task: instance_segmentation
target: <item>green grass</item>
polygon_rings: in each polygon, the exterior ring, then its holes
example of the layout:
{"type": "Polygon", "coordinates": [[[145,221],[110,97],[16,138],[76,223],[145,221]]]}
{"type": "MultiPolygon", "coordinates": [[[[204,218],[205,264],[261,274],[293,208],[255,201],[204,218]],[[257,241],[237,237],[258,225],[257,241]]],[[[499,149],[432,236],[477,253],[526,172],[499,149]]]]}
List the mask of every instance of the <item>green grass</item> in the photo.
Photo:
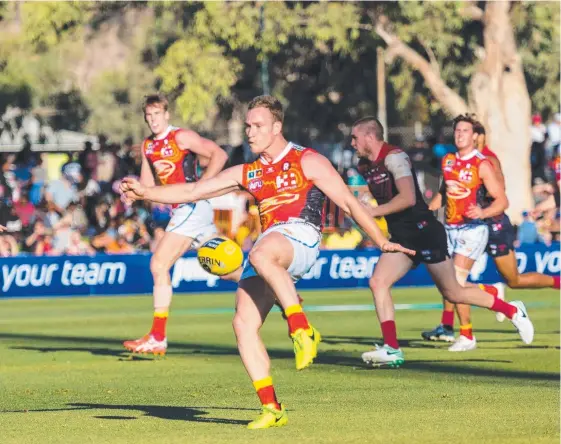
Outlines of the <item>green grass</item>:
{"type": "MultiPolygon", "coordinates": [[[[141,359],[127,360],[120,343],[145,333],[151,321],[151,297],[90,298],[0,301],[0,443],[13,443],[261,443],[284,442],[307,443],[559,443],[559,293],[553,290],[509,292],[508,297],[525,299],[537,331],[533,345],[524,346],[510,323],[497,324],[494,314],[477,308],[472,315],[479,348],[473,352],[452,354],[442,345],[419,341],[421,331],[438,323],[441,314],[437,309],[397,311],[397,325],[407,364],[398,370],[365,368],[359,356],[381,335],[374,311],[310,311],[309,316],[324,338],[316,364],[309,369],[297,373],[285,324],[278,313],[272,313],[262,332],[272,358],[273,376],[280,400],[289,407],[289,426],[265,431],[247,431],[244,425],[258,414],[258,400],[238,358],[228,310],[208,310],[233,307],[233,294],[175,297],[168,331],[171,347],[164,360],[141,359]]],[[[370,304],[372,299],[366,290],[303,292],[306,306],[370,304]]],[[[433,304],[439,301],[435,289],[395,290],[396,303],[433,304]]]]}

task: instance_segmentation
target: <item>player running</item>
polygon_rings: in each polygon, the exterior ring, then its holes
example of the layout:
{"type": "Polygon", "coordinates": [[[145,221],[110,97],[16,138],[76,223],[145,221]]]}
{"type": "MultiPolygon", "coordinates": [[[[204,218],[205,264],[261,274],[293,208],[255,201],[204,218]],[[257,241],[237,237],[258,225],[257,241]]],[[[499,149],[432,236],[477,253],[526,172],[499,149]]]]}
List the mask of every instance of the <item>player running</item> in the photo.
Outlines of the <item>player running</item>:
{"type": "MultiPolygon", "coordinates": [[[[144,117],[152,133],[142,144],[142,161],[140,181],[144,186],[153,186],[156,182],[163,185],[168,184],[191,183],[216,176],[223,168],[227,160],[227,155],[217,144],[200,136],[196,132],[171,126],[167,100],[163,95],[156,94],[147,96],[143,105],[144,117]],[[207,166],[200,179],[197,174],[197,160],[207,166]]],[[[191,248],[196,248],[197,242],[216,234],[217,230],[213,222],[214,216],[210,203],[206,200],[200,200],[196,202],[174,205],[171,218],[164,235],[152,257],[150,267],[154,282],[153,294],[154,314],[152,328],[148,334],[139,339],[123,342],[124,347],[133,352],[161,355],[165,354],[167,349],[166,327],[173,291],[170,278],[170,270],[175,261],[191,248]]]]}
{"type": "Polygon", "coordinates": [[[321,237],[321,224],[325,195],[333,201],[355,220],[384,252],[415,253],[388,240],[347,187],[328,159],[311,149],[302,147],[286,140],[282,134],[284,113],[281,103],[272,96],[258,96],[250,103],[246,117],[245,129],[252,152],[260,156],[255,162],[228,168],[212,179],[194,184],[173,185],[161,187],[147,187],[132,179],[124,181],[121,188],[128,200],[140,198],[163,203],[191,202],[244,188],[254,196],[258,204],[263,232],[249,253],[236,294],[236,312],[233,323],[241,359],[263,406],[262,413],[247,426],[252,430],[286,425],[288,419],[286,411],[277,399],[270,374],[270,359],[258,332],[277,298],[284,310],[293,342],[297,369],[302,369],[310,365],[316,356],[320,335],[309,322],[298,300],[295,284],[314,264],[318,256],[321,237]]]}
{"type": "Polygon", "coordinates": [[[355,122],[352,131],[352,145],[360,157],[358,168],[361,175],[366,179],[370,192],[378,202],[379,206],[369,208],[370,215],[374,217],[385,216],[392,240],[417,252],[413,258],[400,253],[390,255],[382,253],[369,283],[373,293],[377,316],[380,321],[384,344],[362,355],[363,361],[374,366],[387,366],[396,367],[404,364],[404,356],[397,339],[394,307],[390,288],[412,268],[423,262],[445,300],[454,303],[472,304],[503,313],[511,320],[525,343],[531,343],[533,339],[533,326],[522,302],[507,303],[475,287],[469,288],[461,286],[456,278],[453,261],[449,256],[447,248],[447,236],[443,225],[436,219],[423,200],[409,157],[399,148],[385,143],[383,139],[383,128],[375,117],[367,117],[355,122]]]}
{"type": "MultiPolygon", "coordinates": [[[[514,289],[539,288],[551,288],[560,289],[560,277],[547,275],[535,272],[521,274],[518,270],[514,242],[516,236],[509,217],[503,213],[488,220],[489,236],[486,252],[493,259],[499,273],[505,281],[509,288],[514,289]]],[[[486,146],[486,133],[483,125],[478,124],[474,127],[474,131],[477,136],[477,149],[490,160],[504,187],[504,176],[500,162],[496,154],[486,146]]],[[[483,285],[488,292],[492,292],[494,286],[500,298],[504,299],[504,284],[500,283],[492,285],[483,285]]],[[[501,313],[497,313],[497,320],[503,323],[504,317],[501,313]]]]}

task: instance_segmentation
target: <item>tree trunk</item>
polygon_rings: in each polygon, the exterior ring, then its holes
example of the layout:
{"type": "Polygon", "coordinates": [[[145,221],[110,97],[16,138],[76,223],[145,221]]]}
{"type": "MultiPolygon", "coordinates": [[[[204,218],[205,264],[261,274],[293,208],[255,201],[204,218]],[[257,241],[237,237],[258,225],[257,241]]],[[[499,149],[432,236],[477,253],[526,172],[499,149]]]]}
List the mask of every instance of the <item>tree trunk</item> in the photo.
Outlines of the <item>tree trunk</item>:
{"type": "Polygon", "coordinates": [[[507,194],[510,204],[507,212],[515,224],[521,222],[521,211],[534,207],[531,191],[530,151],[531,141],[530,130],[531,104],[524,76],[522,63],[518,54],[509,13],[510,2],[487,2],[483,19],[485,25],[484,29],[485,57],[470,82],[471,107],[483,122],[488,132],[487,138],[489,147],[496,152],[502,164],[505,177],[507,194]]]}

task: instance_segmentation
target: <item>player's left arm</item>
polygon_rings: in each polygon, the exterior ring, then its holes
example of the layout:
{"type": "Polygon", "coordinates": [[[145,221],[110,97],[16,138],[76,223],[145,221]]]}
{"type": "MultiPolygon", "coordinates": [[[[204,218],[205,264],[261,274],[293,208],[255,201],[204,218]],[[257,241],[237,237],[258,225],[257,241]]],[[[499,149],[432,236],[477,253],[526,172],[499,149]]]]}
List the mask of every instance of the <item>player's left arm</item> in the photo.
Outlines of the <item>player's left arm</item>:
{"type": "Polygon", "coordinates": [[[483,219],[499,215],[505,211],[508,207],[509,203],[505,192],[504,185],[500,180],[494,166],[489,162],[482,162],[479,166],[479,175],[488,193],[493,199],[491,205],[484,209],[475,205],[470,207],[466,213],[467,216],[474,219],[483,219]]]}
{"type": "Polygon", "coordinates": [[[146,200],[166,204],[174,204],[195,202],[199,200],[226,194],[232,191],[240,189],[243,177],[243,165],[238,165],[220,172],[217,176],[207,180],[190,183],[173,184],[169,185],[149,187],[143,186],[138,180],[129,177],[122,180],[120,187],[120,191],[125,196],[125,200],[130,203],[136,200],[146,200]]]}
{"type": "Polygon", "coordinates": [[[218,145],[214,142],[201,136],[192,130],[180,130],[176,135],[176,141],[180,149],[186,150],[187,149],[197,155],[197,157],[204,159],[201,163],[207,166],[200,180],[209,179],[216,176],[222,170],[228,159],[226,152],[218,145]]]}
{"type": "Polygon", "coordinates": [[[489,160],[493,166],[495,170],[497,177],[503,186],[504,188],[505,186],[505,180],[500,162],[497,158],[493,157],[488,157],[489,160]]]}
{"type": "Polygon", "coordinates": [[[385,158],[385,166],[393,176],[398,193],[387,203],[374,207],[369,208],[369,212],[371,216],[376,217],[384,216],[398,212],[414,206],[416,202],[416,196],[413,175],[410,160],[406,153],[400,151],[391,153],[385,158]]]}
{"type": "Polygon", "coordinates": [[[416,254],[413,250],[407,249],[398,244],[390,242],[385,236],[361,203],[356,198],[351,192],[339,174],[333,167],[327,158],[317,153],[306,153],[302,158],[301,163],[304,174],[308,180],[309,180],[346,213],[352,217],[356,222],[379,247],[383,252],[400,252],[412,255],[416,254]]]}

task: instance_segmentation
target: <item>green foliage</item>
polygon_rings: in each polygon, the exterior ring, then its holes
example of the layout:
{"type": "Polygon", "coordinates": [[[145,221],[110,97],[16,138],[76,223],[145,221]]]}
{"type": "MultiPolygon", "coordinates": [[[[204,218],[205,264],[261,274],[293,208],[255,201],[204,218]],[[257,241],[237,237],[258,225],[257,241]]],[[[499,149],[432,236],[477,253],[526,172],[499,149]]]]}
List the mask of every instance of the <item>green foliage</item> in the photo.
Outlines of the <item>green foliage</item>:
{"type": "MultiPolygon", "coordinates": [[[[178,120],[196,127],[218,116],[228,118],[232,105],[243,103],[261,92],[260,61],[265,60],[272,91],[288,104],[287,129],[304,140],[312,133],[328,139],[341,137],[339,126],[363,114],[376,112],[376,46],[386,46],[372,29],[371,15],[388,17],[396,34],[420,54],[436,63],[443,80],[463,97],[467,97],[469,80],[477,66],[476,49],[483,44],[483,25],[462,15],[465,2],[281,2],[176,2],[170,1],[130,2],[8,2],[0,3],[0,114],[8,104],[29,109],[41,106],[76,106],[76,113],[84,118],[89,113],[86,130],[104,132],[117,139],[130,135],[139,139],[144,133],[140,104],[144,94],[158,89],[170,95],[178,120]],[[122,31],[135,36],[121,39],[131,54],[127,64],[104,73],[93,66],[95,80],[78,93],[75,69],[105,21],[117,20],[133,9],[151,12],[147,18],[122,31]],[[88,106],[88,113],[82,113],[81,99],[88,106]],[[18,8],[21,24],[15,27],[18,8]]],[[[559,82],[559,9],[557,4],[544,2],[513,3],[511,14],[534,108],[546,114],[558,110],[559,82]]],[[[388,112],[391,125],[419,120],[432,123],[444,116],[440,105],[432,96],[421,76],[397,58],[389,69],[388,112]]]]}
{"type": "Polygon", "coordinates": [[[23,27],[23,33],[25,40],[31,44],[38,51],[42,51],[59,43],[63,38],[68,37],[77,38],[78,34],[83,30],[83,25],[88,23],[95,5],[94,2],[67,1],[63,2],[32,2],[28,1],[22,3],[23,27]]]}
{"type": "Polygon", "coordinates": [[[517,35],[519,51],[523,61],[529,91],[532,102],[533,109],[546,115],[559,111],[559,104],[560,88],[559,84],[560,70],[560,12],[558,3],[548,2],[517,3],[512,11],[512,19],[517,35]]]}
{"type": "Polygon", "coordinates": [[[222,48],[215,44],[203,45],[197,39],[183,39],[175,42],[168,50],[160,65],[155,72],[162,80],[161,88],[164,92],[172,94],[176,99],[177,110],[185,121],[195,124],[201,123],[208,118],[208,111],[214,107],[218,97],[229,97],[230,89],[236,81],[241,65],[237,60],[224,57],[222,48]]]}
{"type": "Polygon", "coordinates": [[[132,136],[134,140],[141,140],[146,134],[142,111],[142,104],[145,95],[153,91],[154,79],[153,73],[131,60],[125,69],[102,73],[94,82],[90,91],[86,94],[85,99],[91,113],[87,122],[86,130],[91,133],[108,135],[112,141],[120,141],[132,136]]]}

